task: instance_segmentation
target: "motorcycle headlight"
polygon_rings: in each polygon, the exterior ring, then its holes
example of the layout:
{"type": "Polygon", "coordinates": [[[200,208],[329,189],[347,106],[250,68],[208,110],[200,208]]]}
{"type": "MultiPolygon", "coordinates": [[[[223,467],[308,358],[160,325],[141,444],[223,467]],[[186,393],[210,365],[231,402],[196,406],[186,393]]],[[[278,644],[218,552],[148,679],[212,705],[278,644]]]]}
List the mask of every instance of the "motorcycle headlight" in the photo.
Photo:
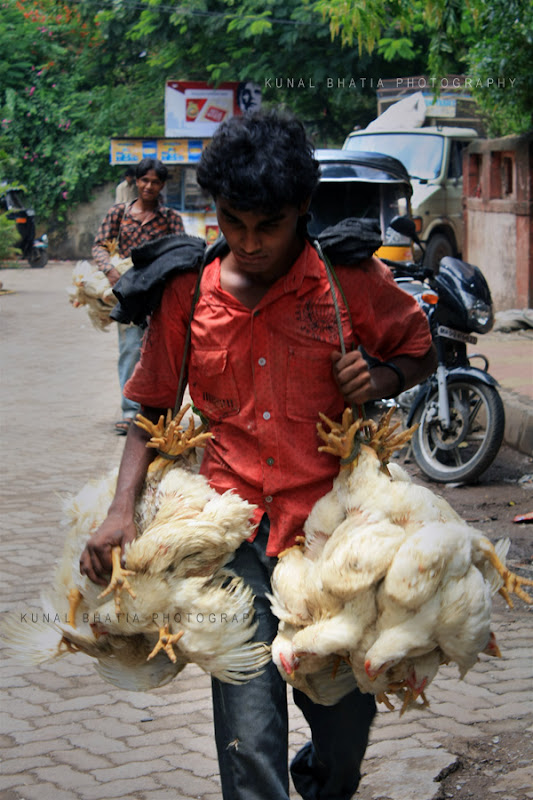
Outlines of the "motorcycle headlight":
{"type": "Polygon", "coordinates": [[[492,307],[481,300],[475,300],[468,311],[468,318],[473,330],[482,334],[488,332],[492,329],[494,320],[492,307]]]}

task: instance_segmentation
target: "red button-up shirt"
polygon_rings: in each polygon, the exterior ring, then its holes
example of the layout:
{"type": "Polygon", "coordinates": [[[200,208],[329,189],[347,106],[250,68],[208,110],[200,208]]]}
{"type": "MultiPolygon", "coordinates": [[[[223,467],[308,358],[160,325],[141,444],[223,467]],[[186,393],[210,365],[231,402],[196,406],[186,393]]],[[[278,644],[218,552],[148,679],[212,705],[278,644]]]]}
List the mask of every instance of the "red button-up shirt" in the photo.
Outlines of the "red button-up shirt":
{"type": "MultiPolygon", "coordinates": [[[[316,430],[319,411],[338,419],[345,404],[332,375],[331,352],[341,348],[330,287],[322,261],[308,244],[289,272],[273,285],[254,309],[249,309],[220,287],[220,260],[206,266],[193,322],[188,376],[190,393],[195,406],[208,418],[214,438],[208,442],[200,470],[219,493],[232,488],[257,507],[256,521],[267,511],[271,524],[267,555],[275,555],[295,541],[314,503],[330,489],[339,469],[338,459],[317,449],[321,443],[316,430]]],[[[344,302],[339,296],[344,340],[348,348],[362,344],[369,354],[385,361],[397,355],[424,356],[432,344],[427,321],[415,300],[396,286],[388,269],[375,257],[356,266],[335,268],[350,309],[353,332],[344,302]]],[[[145,405],[164,408],[174,406],[195,275],[186,273],[172,279],[145,336],[141,360],[125,389],[126,396],[145,405]]]]}

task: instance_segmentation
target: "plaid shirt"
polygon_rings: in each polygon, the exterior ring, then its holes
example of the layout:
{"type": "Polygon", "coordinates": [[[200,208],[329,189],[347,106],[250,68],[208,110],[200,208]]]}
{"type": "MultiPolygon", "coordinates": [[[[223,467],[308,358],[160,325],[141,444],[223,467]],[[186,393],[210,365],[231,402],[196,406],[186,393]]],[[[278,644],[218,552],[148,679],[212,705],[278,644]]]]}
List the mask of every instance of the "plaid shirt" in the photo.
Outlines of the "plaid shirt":
{"type": "Polygon", "coordinates": [[[181,216],[176,210],[160,204],[156,207],[154,216],[147,221],[142,223],[131,214],[131,204],[120,203],[111,207],[99,228],[92,250],[93,257],[100,270],[110,267],[110,255],[103,242],[119,238],[119,253],[122,258],[130,256],[132,249],[148,241],[154,240],[169,234],[181,234],[185,232],[181,216]]]}

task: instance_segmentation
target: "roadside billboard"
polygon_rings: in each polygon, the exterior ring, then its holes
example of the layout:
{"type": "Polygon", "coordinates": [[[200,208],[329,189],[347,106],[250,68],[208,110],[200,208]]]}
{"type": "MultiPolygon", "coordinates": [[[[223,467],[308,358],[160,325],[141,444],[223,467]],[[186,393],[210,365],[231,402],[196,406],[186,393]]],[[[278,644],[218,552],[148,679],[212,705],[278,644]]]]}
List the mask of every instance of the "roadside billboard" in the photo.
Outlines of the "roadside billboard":
{"type": "Polygon", "coordinates": [[[251,81],[219,83],[216,88],[203,81],[192,81],[170,80],[165,85],[165,137],[211,137],[220,123],[229,118],[260,107],[261,103],[261,88],[251,81]]]}

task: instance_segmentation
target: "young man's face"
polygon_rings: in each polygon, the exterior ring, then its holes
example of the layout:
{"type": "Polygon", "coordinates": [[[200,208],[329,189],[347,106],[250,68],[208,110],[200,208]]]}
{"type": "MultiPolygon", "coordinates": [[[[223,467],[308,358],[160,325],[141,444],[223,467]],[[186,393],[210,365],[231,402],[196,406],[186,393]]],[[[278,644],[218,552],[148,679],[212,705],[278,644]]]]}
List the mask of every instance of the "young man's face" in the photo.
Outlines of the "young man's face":
{"type": "Polygon", "coordinates": [[[143,177],[137,178],[136,183],[139,197],[143,200],[148,202],[152,202],[156,200],[163,188],[164,183],[158,176],[154,169],[149,169],[143,177]]]}
{"type": "Polygon", "coordinates": [[[215,202],[219,226],[226,239],[238,270],[251,276],[255,276],[260,281],[270,282],[287,273],[302,248],[302,241],[297,230],[299,218],[306,213],[309,203],[305,202],[301,207],[285,206],[273,213],[265,213],[261,211],[242,211],[234,208],[223,198],[218,198],[215,202]]]}

